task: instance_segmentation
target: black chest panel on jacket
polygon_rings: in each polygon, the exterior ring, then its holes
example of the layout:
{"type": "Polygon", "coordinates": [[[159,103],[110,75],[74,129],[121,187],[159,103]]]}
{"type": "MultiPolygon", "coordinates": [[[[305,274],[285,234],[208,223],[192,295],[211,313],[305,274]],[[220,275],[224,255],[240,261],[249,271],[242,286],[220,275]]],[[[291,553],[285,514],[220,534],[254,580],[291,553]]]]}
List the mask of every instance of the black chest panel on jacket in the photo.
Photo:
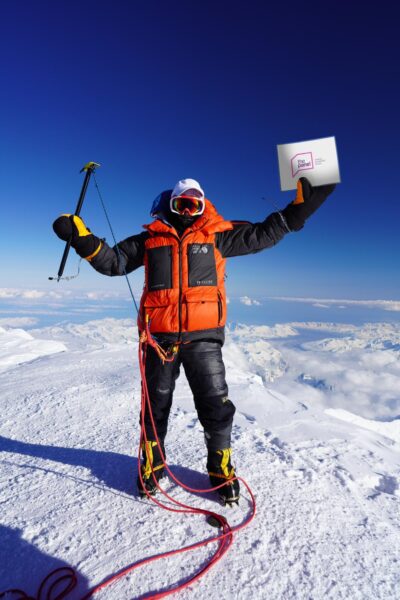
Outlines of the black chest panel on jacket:
{"type": "Polygon", "coordinates": [[[167,289],[172,289],[172,246],[163,246],[147,249],[148,265],[148,287],[149,291],[153,291],[167,289]]]}
{"type": "Polygon", "coordinates": [[[195,243],[193,244],[188,244],[187,250],[188,262],[188,283],[189,287],[204,286],[217,286],[217,274],[214,251],[214,245],[210,243],[195,243]]]}

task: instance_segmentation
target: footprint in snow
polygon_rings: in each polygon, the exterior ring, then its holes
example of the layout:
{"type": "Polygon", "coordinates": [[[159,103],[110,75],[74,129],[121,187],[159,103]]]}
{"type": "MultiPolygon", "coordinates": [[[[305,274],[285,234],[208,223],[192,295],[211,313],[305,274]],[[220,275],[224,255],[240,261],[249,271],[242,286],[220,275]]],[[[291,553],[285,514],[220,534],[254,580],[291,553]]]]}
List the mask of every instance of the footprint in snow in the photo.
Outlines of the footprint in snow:
{"type": "Polygon", "coordinates": [[[302,468],[294,470],[286,470],[284,473],[285,476],[291,479],[296,480],[301,480],[299,479],[310,481],[312,480],[312,473],[306,469],[302,468]]]}
{"type": "Polygon", "coordinates": [[[252,424],[253,424],[257,421],[256,420],[254,416],[241,412],[242,416],[244,416],[246,420],[252,424]]]}
{"type": "Polygon", "coordinates": [[[380,476],[379,483],[374,487],[375,492],[368,496],[368,499],[374,499],[383,493],[395,496],[399,487],[398,480],[394,476],[378,474],[382,476],[380,476]]]}

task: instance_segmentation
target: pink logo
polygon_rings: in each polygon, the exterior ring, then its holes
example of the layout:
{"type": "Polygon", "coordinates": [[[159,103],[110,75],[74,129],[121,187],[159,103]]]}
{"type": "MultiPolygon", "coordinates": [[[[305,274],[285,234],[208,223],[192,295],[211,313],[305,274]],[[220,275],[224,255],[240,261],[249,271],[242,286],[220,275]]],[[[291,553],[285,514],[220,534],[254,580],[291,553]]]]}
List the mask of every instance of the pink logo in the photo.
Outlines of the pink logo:
{"type": "Polygon", "coordinates": [[[291,160],[292,176],[293,178],[299,171],[313,169],[314,165],[312,152],[306,152],[300,153],[295,155],[291,160]]]}

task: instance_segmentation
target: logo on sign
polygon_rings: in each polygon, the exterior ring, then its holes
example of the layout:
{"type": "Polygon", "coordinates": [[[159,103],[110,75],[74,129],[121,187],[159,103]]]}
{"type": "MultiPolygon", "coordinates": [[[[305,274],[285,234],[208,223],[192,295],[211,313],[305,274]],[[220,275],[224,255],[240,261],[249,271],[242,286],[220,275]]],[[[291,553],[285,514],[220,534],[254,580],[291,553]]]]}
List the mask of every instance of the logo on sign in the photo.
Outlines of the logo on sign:
{"type": "Polygon", "coordinates": [[[303,153],[296,154],[291,160],[292,177],[296,177],[294,176],[301,171],[305,170],[314,169],[314,164],[312,152],[307,152],[303,153]]]}

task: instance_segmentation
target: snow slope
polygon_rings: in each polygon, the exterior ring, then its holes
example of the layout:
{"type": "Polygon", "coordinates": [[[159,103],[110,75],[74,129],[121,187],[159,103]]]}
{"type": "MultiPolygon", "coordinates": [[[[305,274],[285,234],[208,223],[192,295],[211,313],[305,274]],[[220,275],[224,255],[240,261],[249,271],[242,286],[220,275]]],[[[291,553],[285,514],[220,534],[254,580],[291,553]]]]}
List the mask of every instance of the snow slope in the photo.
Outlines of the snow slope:
{"type": "MultiPolygon", "coordinates": [[[[214,569],[179,598],[242,599],[400,599],[400,530],[399,517],[400,491],[399,386],[400,351],[395,342],[400,332],[395,325],[367,328],[293,323],[273,328],[239,326],[228,332],[224,353],[231,397],[237,408],[233,437],[233,450],[238,473],[247,479],[257,498],[257,515],[250,527],[236,535],[232,549],[214,569]],[[346,385],[358,371],[363,393],[351,404],[346,385]],[[381,380],[384,409],[376,404],[381,380]],[[346,341],[348,336],[363,340],[362,345],[346,341]],[[303,336],[304,332],[319,336],[312,339],[303,336]]],[[[214,533],[202,517],[173,515],[137,498],[135,489],[140,387],[136,355],[136,331],[131,321],[108,319],[29,331],[29,339],[16,329],[0,332],[0,386],[2,417],[0,425],[1,470],[0,475],[0,591],[16,586],[35,596],[41,580],[51,569],[67,564],[77,569],[80,583],[79,592],[70,596],[76,599],[106,576],[139,559],[200,540],[214,533]],[[30,344],[31,357],[21,365],[21,344],[30,344]]],[[[196,487],[207,487],[204,442],[184,376],[178,381],[167,444],[168,461],[179,478],[196,487]]],[[[145,567],[95,597],[115,600],[137,598],[174,584],[194,571],[211,552],[208,548],[145,567]]],[[[219,508],[213,495],[191,496],[166,481],[164,485],[176,498],[219,510],[234,524],[239,523],[249,509],[244,497],[238,509],[219,508]]]]}
{"type": "Polygon", "coordinates": [[[29,333],[21,329],[6,329],[0,326],[0,372],[7,370],[11,367],[35,360],[41,357],[46,356],[65,351],[66,347],[61,343],[57,341],[51,341],[34,339],[29,333]]]}

